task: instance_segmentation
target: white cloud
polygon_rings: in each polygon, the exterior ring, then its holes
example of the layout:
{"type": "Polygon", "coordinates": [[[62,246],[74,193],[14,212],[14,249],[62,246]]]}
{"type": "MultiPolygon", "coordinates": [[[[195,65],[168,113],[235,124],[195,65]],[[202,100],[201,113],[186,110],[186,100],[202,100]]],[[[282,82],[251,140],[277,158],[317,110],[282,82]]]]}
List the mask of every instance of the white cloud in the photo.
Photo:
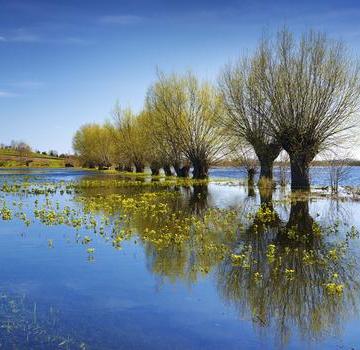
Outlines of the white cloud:
{"type": "Polygon", "coordinates": [[[142,22],[143,18],[139,16],[133,15],[110,15],[108,16],[103,16],[99,18],[99,22],[103,24],[107,24],[124,25],[129,25],[136,24],[142,22]]]}
{"type": "Polygon", "coordinates": [[[81,45],[86,45],[92,43],[87,40],[80,38],[72,36],[59,36],[39,35],[29,30],[21,28],[16,30],[11,31],[5,35],[0,35],[0,42],[17,43],[41,43],[58,44],[81,45]]]}

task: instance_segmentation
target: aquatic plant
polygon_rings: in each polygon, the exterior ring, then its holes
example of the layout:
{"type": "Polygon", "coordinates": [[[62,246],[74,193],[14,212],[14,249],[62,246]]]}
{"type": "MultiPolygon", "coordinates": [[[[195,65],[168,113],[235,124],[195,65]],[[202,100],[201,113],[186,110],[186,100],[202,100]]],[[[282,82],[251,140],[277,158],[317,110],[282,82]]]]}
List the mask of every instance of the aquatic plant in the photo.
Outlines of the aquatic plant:
{"type": "Polygon", "coordinates": [[[0,212],[2,219],[3,220],[11,220],[12,218],[12,213],[10,209],[6,207],[5,203],[4,205],[0,212]]]}

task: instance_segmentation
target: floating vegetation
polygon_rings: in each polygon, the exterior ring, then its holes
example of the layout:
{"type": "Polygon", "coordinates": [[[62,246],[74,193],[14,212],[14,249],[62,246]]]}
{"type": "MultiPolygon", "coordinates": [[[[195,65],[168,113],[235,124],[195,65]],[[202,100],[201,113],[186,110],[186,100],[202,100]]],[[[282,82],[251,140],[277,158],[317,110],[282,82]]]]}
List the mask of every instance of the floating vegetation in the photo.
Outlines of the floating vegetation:
{"type": "Polygon", "coordinates": [[[2,220],[11,220],[12,218],[12,214],[11,210],[4,205],[2,209],[1,210],[1,214],[2,220]]]}
{"type": "Polygon", "coordinates": [[[344,286],[342,284],[338,284],[334,282],[330,282],[332,283],[327,283],[326,286],[325,284],[326,292],[331,295],[341,295],[343,292],[344,286]]]}
{"type": "MultiPolygon", "coordinates": [[[[288,324],[295,324],[314,336],[320,334],[327,326],[318,314],[322,307],[330,318],[335,318],[335,312],[342,312],[345,304],[359,289],[359,279],[354,268],[357,262],[351,251],[352,241],[358,239],[359,233],[357,229],[338,219],[331,222],[320,222],[318,215],[311,216],[309,209],[309,195],[299,194],[276,200],[262,200],[261,204],[253,204],[245,209],[245,202],[233,207],[220,208],[209,204],[208,191],[209,181],[160,177],[155,181],[147,181],[145,175],[142,179],[105,175],[109,177],[97,179],[88,178],[78,182],[27,182],[22,184],[10,183],[3,184],[0,211],[2,220],[17,220],[27,227],[37,223],[46,226],[66,226],[73,235],[73,241],[83,247],[87,261],[101,260],[102,249],[97,249],[98,240],[102,241],[112,249],[122,250],[127,242],[141,246],[145,253],[148,270],[173,284],[180,280],[192,284],[212,273],[224,298],[235,305],[246,305],[241,312],[247,311],[262,325],[270,324],[270,320],[276,321],[281,313],[285,322],[277,327],[285,332],[288,324]],[[308,323],[301,323],[305,319],[316,320],[318,329],[308,323]],[[289,209],[285,216],[280,208],[285,206],[289,209]]],[[[47,238],[47,247],[56,249],[54,237],[47,238]]],[[[223,187],[225,182],[219,182],[223,187]]]]}

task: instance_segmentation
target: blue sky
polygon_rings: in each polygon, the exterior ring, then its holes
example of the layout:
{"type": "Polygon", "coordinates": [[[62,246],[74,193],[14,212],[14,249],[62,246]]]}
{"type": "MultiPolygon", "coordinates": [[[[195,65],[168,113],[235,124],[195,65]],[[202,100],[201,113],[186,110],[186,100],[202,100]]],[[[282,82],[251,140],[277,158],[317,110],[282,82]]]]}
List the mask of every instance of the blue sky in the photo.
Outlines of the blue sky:
{"type": "Polygon", "coordinates": [[[110,112],[117,99],[123,107],[131,106],[140,111],[148,85],[154,80],[156,66],[165,71],[183,71],[191,69],[201,77],[215,81],[219,71],[226,62],[252,50],[263,31],[273,33],[280,27],[286,25],[297,34],[310,28],[325,31],[332,37],[346,41],[356,56],[360,49],[360,4],[356,1],[255,1],[206,1],[186,0],[178,1],[142,0],[114,1],[110,0],[34,1],[0,1],[0,142],[8,143],[13,139],[21,139],[42,150],[56,149],[61,152],[70,152],[72,135],[81,124],[88,122],[100,122],[110,117],[110,112]]]}

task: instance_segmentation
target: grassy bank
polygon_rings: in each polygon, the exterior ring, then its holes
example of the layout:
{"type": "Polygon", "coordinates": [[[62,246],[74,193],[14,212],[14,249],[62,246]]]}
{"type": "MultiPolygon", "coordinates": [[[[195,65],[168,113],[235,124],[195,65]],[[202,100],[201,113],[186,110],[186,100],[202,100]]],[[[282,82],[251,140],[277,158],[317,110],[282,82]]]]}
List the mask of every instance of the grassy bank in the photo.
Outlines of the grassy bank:
{"type": "Polygon", "coordinates": [[[14,168],[25,167],[48,168],[56,168],[65,167],[66,159],[32,152],[26,155],[22,155],[14,150],[0,149],[0,168],[14,168]]]}

